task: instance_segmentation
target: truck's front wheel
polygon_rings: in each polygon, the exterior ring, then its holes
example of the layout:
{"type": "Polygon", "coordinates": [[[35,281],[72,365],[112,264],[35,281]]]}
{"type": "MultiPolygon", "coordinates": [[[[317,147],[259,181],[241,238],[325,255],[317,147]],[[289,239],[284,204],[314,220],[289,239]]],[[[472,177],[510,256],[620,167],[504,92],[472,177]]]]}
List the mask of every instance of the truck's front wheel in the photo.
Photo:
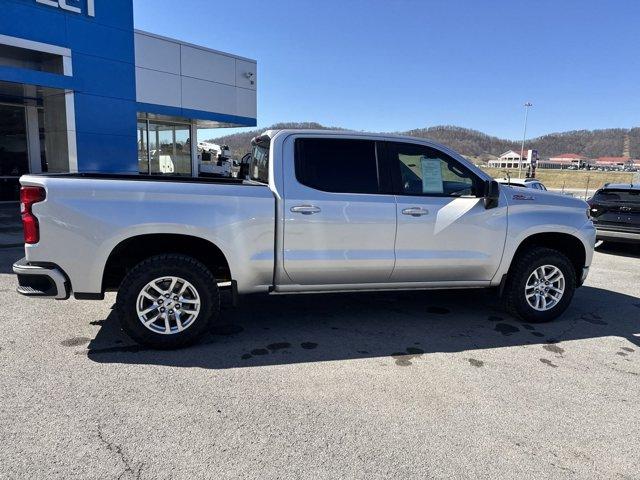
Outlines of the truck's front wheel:
{"type": "Polygon", "coordinates": [[[575,270],[570,261],[564,254],[555,250],[541,247],[535,247],[514,259],[514,263],[507,277],[504,294],[505,308],[512,314],[526,321],[536,323],[550,321],[562,314],[568,307],[574,294],[576,286],[576,279],[575,270]]]}
{"type": "Polygon", "coordinates": [[[141,344],[162,349],[171,349],[184,347],[194,343],[206,332],[209,326],[219,316],[219,294],[216,281],[210,271],[200,262],[188,256],[175,254],[153,256],[138,264],[127,274],[118,291],[117,302],[121,326],[132,339],[141,344]]]}

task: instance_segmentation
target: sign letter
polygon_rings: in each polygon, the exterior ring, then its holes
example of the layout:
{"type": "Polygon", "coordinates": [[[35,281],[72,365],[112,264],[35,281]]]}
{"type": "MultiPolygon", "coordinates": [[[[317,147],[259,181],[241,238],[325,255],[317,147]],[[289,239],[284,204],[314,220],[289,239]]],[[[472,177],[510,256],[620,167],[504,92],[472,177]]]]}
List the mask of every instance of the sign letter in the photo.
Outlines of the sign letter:
{"type": "Polygon", "coordinates": [[[73,6],[67,5],[67,0],[58,0],[59,2],[60,8],[69,11],[76,13],[81,13],[81,9],[73,6]]]}
{"type": "Polygon", "coordinates": [[[59,6],[57,1],[55,0],[36,0],[36,2],[56,8],[59,6]]]}

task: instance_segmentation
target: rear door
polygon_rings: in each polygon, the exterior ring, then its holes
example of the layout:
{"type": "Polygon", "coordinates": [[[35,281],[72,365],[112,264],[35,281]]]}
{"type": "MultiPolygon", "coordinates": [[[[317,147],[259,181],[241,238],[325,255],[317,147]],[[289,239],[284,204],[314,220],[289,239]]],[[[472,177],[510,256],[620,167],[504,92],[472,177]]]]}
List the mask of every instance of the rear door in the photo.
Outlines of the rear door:
{"type": "Polygon", "coordinates": [[[595,222],[601,227],[612,226],[621,227],[625,230],[634,231],[640,231],[640,189],[602,189],[595,194],[591,202],[591,214],[595,222]]]}
{"type": "Polygon", "coordinates": [[[290,136],[284,143],[283,173],[284,183],[284,220],[283,257],[284,269],[292,282],[301,285],[379,283],[388,281],[394,266],[394,246],[396,230],[396,213],[395,198],[391,193],[388,178],[381,177],[376,140],[313,136],[290,136]]]}
{"type": "Polygon", "coordinates": [[[396,244],[396,262],[392,278],[396,282],[426,282],[489,281],[498,269],[504,247],[507,225],[507,207],[502,202],[498,207],[486,210],[481,195],[483,180],[460,162],[443,152],[421,144],[390,142],[385,147],[387,161],[392,172],[394,190],[397,195],[397,212],[398,222],[396,244]]]}

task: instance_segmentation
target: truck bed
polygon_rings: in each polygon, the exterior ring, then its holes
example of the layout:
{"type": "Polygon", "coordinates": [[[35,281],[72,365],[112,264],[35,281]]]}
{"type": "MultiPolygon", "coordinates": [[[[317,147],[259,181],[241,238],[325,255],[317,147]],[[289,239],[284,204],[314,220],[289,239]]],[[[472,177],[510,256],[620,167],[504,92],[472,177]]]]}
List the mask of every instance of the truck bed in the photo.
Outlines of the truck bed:
{"type": "Polygon", "coordinates": [[[53,173],[31,174],[30,177],[61,178],[78,178],[96,180],[117,180],[165,182],[194,183],[234,184],[251,185],[260,185],[255,182],[236,178],[218,177],[209,176],[205,177],[197,177],[174,175],[157,175],[143,174],[121,173],[107,173],[80,172],[76,173],[53,173]]]}
{"type": "Polygon", "coordinates": [[[21,178],[21,185],[45,187],[47,199],[32,206],[39,223],[40,239],[38,243],[25,246],[27,262],[53,262],[66,274],[74,292],[92,294],[102,292],[104,270],[110,256],[119,245],[131,238],[143,236],[148,239],[149,249],[162,240],[161,235],[185,236],[206,241],[212,249],[219,248],[229,262],[232,279],[236,281],[240,293],[267,291],[273,281],[275,232],[275,198],[268,186],[239,179],[85,173],[26,175],[21,178]]]}

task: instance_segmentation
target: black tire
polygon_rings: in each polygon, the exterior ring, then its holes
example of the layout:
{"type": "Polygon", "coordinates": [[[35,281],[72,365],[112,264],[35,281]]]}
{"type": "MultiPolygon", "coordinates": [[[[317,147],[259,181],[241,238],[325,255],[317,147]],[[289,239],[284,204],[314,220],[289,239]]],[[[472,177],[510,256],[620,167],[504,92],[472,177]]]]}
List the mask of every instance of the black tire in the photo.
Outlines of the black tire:
{"type": "MultiPolygon", "coordinates": [[[[219,317],[220,305],[220,298],[216,280],[210,271],[205,265],[189,256],[177,254],[166,254],[151,257],[143,261],[130,270],[124,279],[118,291],[116,304],[118,309],[121,327],[137,343],[157,349],[175,349],[184,347],[194,344],[207,332],[209,328],[219,317]],[[158,333],[145,326],[138,316],[137,309],[138,296],[147,284],[164,276],[178,277],[190,283],[195,289],[200,300],[200,309],[195,317],[184,330],[169,334],[158,333]]],[[[175,317],[173,317],[173,327],[176,327],[175,317]]]]}
{"type": "Polygon", "coordinates": [[[531,323],[541,323],[550,321],[558,317],[567,309],[574,295],[576,286],[576,272],[570,260],[561,252],[549,248],[535,247],[515,258],[507,277],[503,299],[505,309],[514,316],[531,323]],[[552,307],[545,311],[539,311],[528,303],[525,293],[525,287],[528,279],[536,269],[547,265],[554,266],[561,271],[564,276],[564,293],[558,302],[552,307]]]}

